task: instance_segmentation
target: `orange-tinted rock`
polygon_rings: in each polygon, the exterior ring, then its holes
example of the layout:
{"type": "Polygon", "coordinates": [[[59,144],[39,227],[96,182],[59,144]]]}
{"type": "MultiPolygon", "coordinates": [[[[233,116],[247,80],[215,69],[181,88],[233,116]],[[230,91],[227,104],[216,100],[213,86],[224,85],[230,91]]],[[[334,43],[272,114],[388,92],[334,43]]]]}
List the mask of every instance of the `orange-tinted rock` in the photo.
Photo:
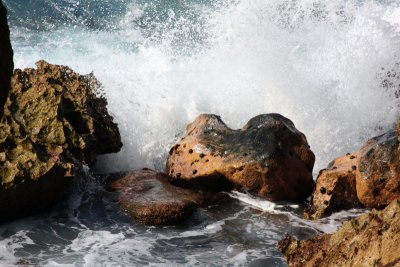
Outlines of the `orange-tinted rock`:
{"type": "Polygon", "coordinates": [[[356,189],[356,171],[354,167],[358,165],[358,155],[351,155],[349,154],[340,158],[339,158],[332,162],[330,167],[321,171],[316,182],[316,187],[311,200],[311,205],[304,213],[306,219],[318,219],[327,216],[336,211],[354,208],[358,208],[363,206],[358,199],[356,189]]]}
{"type": "Polygon", "coordinates": [[[111,175],[110,180],[112,180],[110,187],[118,193],[118,199],[121,206],[132,218],[142,223],[149,225],[171,225],[180,223],[192,215],[195,210],[202,202],[202,198],[200,194],[191,190],[185,189],[171,185],[168,181],[168,176],[146,169],[118,174],[111,175]]]}
{"type": "Polygon", "coordinates": [[[7,20],[7,11],[1,0],[0,2],[0,117],[3,113],[3,108],[7,98],[8,93],[10,89],[11,82],[11,78],[13,71],[14,66],[13,61],[13,52],[10,40],[10,33],[7,20]]]}
{"type": "Polygon", "coordinates": [[[312,199],[312,204],[305,212],[305,217],[311,219],[317,219],[329,215],[333,212],[353,208],[363,207],[372,208],[382,208],[386,206],[395,199],[400,198],[400,168],[399,139],[398,130],[390,130],[385,134],[371,139],[357,152],[336,159],[331,167],[322,171],[317,179],[317,184],[312,199]]]}
{"type": "Polygon", "coordinates": [[[288,119],[278,114],[264,114],[251,119],[241,130],[231,130],[217,115],[201,115],[192,123],[188,125],[186,135],[171,149],[167,164],[167,173],[172,177],[174,181],[193,186],[200,186],[204,189],[222,189],[224,185],[231,184],[272,201],[286,200],[300,202],[306,199],[312,191],[314,184],[312,177],[312,171],[315,159],[314,155],[310,149],[305,136],[295,128],[294,124],[288,119]]]}
{"type": "Polygon", "coordinates": [[[296,240],[293,236],[288,236],[278,244],[278,248],[285,256],[287,262],[290,267],[312,267],[335,266],[349,267],[352,266],[400,266],[400,200],[394,200],[384,211],[373,211],[345,223],[341,229],[333,234],[327,234],[307,240],[296,240]]]}
{"type": "Polygon", "coordinates": [[[370,208],[381,208],[387,205],[395,199],[400,198],[400,155],[399,151],[400,147],[398,131],[392,130],[385,134],[372,139],[361,149],[361,154],[357,171],[356,184],[358,197],[361,203],[370,208]]]}

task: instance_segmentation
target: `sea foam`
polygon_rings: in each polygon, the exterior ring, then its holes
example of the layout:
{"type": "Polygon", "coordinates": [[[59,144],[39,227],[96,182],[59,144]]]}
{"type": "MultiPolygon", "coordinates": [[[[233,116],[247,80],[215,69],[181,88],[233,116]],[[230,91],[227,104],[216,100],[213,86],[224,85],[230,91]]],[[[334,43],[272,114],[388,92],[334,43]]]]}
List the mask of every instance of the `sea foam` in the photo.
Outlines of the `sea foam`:
{"type": "Polygon", "coordinates": [[[61,25],[40,33],[19,27],[13,29],[16,67],[32,66],[35,61],[43,58],[53,63],[66,64],[83,73],[93,71],[102,83],[104,92],[109,102],[109,108],[121,130],[124,146],[120,154],[103,157],[98,166],[98,171],[114,171],[148,167],[163,169],[167,151],[184,131],[186,125],[201,113],[217,113],[233,128],[240,128],[253,116],[263,113],[278,112],[291,119],[299,130],[305,133],[317,157],[315,172],[326,166],[335,157],[356,149],[368,138],[386,131],[395,121],[398,114],[398,100],[392,91],[382,87],[382,76],[400,60],[400,4],[395,1],[325,1],[321,0],[273,1],[255,0],[251,1],[213,1],[211,5],[196,1],[177,4],[173,1],[164,3],[153,1],[146,3],[131,1],[124,12],[116,14],[112,25],[100,30],[76,25],[69,27],[61,25]]]}

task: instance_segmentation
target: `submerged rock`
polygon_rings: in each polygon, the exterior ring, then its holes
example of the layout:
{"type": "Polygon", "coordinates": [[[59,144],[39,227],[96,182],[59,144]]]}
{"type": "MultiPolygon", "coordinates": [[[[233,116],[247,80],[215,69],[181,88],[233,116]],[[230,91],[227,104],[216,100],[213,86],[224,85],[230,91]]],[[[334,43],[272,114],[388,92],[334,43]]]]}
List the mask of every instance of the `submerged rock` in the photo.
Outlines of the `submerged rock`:
{"type": "Polygon", "coordinates": [[[311,207],[305,211],[305,217],[311,219],[317,219],[328,215],[333,212],[346,209],[362,207],[375,208],[382,208],[386,206],[395,199],[400,198],[400,156],[399,151],[400,147],[398,130],[391,130],[385,134],[374,138],[370,140],[357,152],[336,159],[331,167],[322,171],[317,179],[316,189],[313,193],[311,207]]]}
{"type": "Polygon", "coordinates": [[[10,33],[7,20],[7,11],[1,0],[0,3],[0,62],[0,118],[3,113],[3,108],[7,98],[8,93],[10,89],[11,79],[14,67],[13,60],[13,52],[10,40],[10,33]]]}
{"type": "Polygon", "coordinates": [[[198,186],[210,190],[223,188],[230,185],[247,190],[269,200],[276,201],[283,200],[300,202],[305,200],[311,193],[314,185],[312,171],[315,159],[314,155],[310,149],[305,136],[295,128],[294,124],[288,119],[278,114],[264,114],[251,119],[242,129],[234,130],[228,128],[218,115],[201,115],[192,123],[188,125],[186,135],[171,149],[167,163],[167,173],[178,183],[182,183],[192,186],[198,186]]]}
{"type": "Polygon", "coordinates": [[[118,200],[121,206],[131,217],[140,222],[149,225],[172,225],[180,223],[192,215],[195,210],[202,202],[202,196],[198,193],[190,190],[177,187],[170,184],[167,175],[146,169],[112,175],[108,178],[111,180],[110,188],[118,193],[118,200]]]}
{"type": "Polygon", "coordinates": [[[118,129],[112,118],[108,113],[106,107],[107,103],[105,99],[98,95],[99,82],[91,75],[82,76],[63,66],[52,65],[40,60],[37,64],[37,69],[16,70],[12,78],[12,86],[0,124],[0,221],[24,216],[48,208],[63,197],[63,193],[67,192],[73,176],[73,169],[84,164],[92,165],[100,154],[118,152],[122,145],[118,129]]]}
{"type": "Polygon", "coordinates": [[[375,210],[345,223],[341,229],[333,234],[327,234],[310,239],[300,241],[289,235],[279,243],[278,249],[284,254],[289,265],[294,267],[321,266],[398,266],[400,263],[400,200],[394,200],[384,211],[379,211],[375,210]]]}

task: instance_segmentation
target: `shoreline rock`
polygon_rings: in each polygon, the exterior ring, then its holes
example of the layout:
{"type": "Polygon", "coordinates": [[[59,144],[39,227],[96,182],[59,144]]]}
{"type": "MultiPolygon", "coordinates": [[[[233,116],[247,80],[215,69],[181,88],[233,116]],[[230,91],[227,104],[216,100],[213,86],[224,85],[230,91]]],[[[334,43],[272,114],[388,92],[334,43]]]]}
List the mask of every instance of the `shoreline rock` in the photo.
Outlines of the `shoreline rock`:
{"type": "Polygon", "coordinates": [[[168,177],[164,174],[147,169],[123,173],[113,174],[108,177],[110,189],[114,191],[118,194],[118,201],[122,209],[135,220],[146,225],[175,225],[180,223],[190,217],[193,213],[203,202],[203,198],[200,193],[190,190],[174,186],[168,182],[168,177]]]}
{"type": "Polygon", "coordinates": [[[95,163],[97,155],[118,152],[122,145],[118,127],[106,110],[107,101],[102,97],[98,95],[99,82],[91,75],[81,76],[67,67],[50,64],[44,61],[38,61],[36,69],[15,70],[12,80],[12,88],[6,103],[3,116],[0,123],[0,207],[1,221],[14,219],[49,209],[69,192],[69,186],[73,181],[74,169],[86,164],[91,166],[95,163]]]}
{"type": "Polygon", "coordinates": [[[14,68],[13,57],[13,52],[10,40],[10,33],[7,20],[7,10],[1,0],[0,3],[0,37],[1,35],[0,43],[0,118],[3,114],[4,105],[7,99],[7,96],[11,86],[11,77],[13,73],[14,68]]]}
{"type": "Polygon", "coordinates": [[[382,209],[395,199],[400,198],[400,161],[399,120],[397,129],[393,129],[384,134],[371,139],[365,143],[363,147],[358,151],[344,156],[335,160],[329,168],[322,170],[317,179],[316,187],[313,193],[311,205],[305,212],[305,217],[309,219],[318,219],[330,215],[331,213],[346,209],[365,207],[382,209]]]}
{"type": "Polygon", "coordinates": [[[319,219],[331,215],[333,212],[355,208],[363,208],[363,206],[358,199],[356,188],[356,172],[353,167],[355,160],[358,155],[350,154],[334,160],[331,164],[329,168],[321,170],[316,181],[316,186],[311,201],[311,205],[304,212],[304,217],[307,219],[319,219]]]}
{"type": "Polygon", "coordinates": [[[229,129],[219,116],[202,114],[195,121],[188,125],[185,136],[171,150],[167,162],[167,172],[173,182],[183,184],[190,187],[200,187],[205,190],[219,190],[235,186],[272,201],[287,201],[302,202],[311,194],[314,184],[312,173],[315,157],[310,149],[305,136],[295,128],[294,124],[288,119],[278,114],[266,114],[253,117],[242,129],[236,130],[229,129]]]}
{"type": "Polygon", "coordinates": [[[308,240],[298,240],[291,236],[288,236],[279,243],[278,248],[285,256],[287,262],[290,267],[329,266],[397,266],[400,264],[400,199],[394,201],[382,211],[375,210],[344,223],[343,227],[335,233],[322,235],[308,240]]]}

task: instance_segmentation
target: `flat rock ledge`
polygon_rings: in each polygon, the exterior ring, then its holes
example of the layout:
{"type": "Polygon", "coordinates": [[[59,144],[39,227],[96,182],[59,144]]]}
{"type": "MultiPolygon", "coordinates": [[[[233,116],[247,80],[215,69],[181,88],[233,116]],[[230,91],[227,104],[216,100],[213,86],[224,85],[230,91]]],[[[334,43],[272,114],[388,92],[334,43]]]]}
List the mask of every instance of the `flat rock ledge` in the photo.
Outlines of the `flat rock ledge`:
{"type": "Polygon", "coordinates": [[[314,185],[312,174],[315,157],[308,144],[305,135],[296,129],[292,121],[278,114],[266,114],[253,117],[242,129],[236,130],[231,129],[216,115],[204,114],[199,116],[196,120],[187,126],[186,134],[170,151],[167,163],[167,173],[172,179],[174,183],[205,190],[220,190],[232,187],[244,190],[272,201],[286,201],[301,202],[311,195],[314,185]]]}
{"type": "Polygon", "coordinates": [[[375,210],[345,223],[341,229],[333,234],[326,234],[307,240],[298,240],[291,236],[287,236],[284,240],[280,241],[278,248],[285,256],[287,262],[290,267],[307,267],[340,266],[346,267],[357,266],[400,266],[400,200],[395,200],[382,211],[375,210]]]}
{"type": "Polygon", "coordinates": [[[4,115],[0,121],[0,222],[25,216],[49,209],[62,199],[69,190],[74,177],[74,170],[85,164],[90,166],[94,164],[97,156],[101,154],[118,152],[122,145],[118,128],[106,109],[107,101],[100,95],[98,90],[100,85],[93,75],[81,76],[67,67],[50,64],[44,61],[38,61],[36,69],[15,70],[12,80],[12,86],[4,110],[4,115]]]}
{"type": "Polygon", "coordinates": [[[109,187],[118,194],[118,201],[122,209],[136,221],[148,225],[175,225],[181,223],[191,216],[196,209],[202,204],[203,198],[201,194],[191,190],[181,188],[170,184],[167,175],[146,169],[123,173],[113,174],[108,177],[109,183],[109,187]]]}

